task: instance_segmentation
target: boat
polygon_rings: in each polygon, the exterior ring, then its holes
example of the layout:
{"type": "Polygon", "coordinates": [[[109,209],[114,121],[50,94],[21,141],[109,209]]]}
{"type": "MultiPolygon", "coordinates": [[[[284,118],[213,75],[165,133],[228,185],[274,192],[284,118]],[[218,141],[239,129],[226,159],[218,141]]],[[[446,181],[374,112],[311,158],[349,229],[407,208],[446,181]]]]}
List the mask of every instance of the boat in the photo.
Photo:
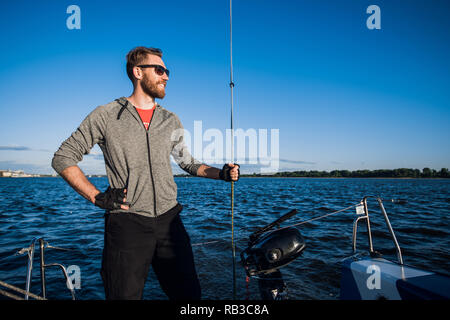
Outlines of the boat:
{"type": "MultiPolygon", "coordinates": [[[[383,204],[383,198],[376,196],[366,196],[355,205],[318,217],[292,225],[281,227],[282,223],[296,214],[296,209],[291,210],[276,220],[263,227],[259,228],[248,237],[248,247],[240,253],[241,263],[248,277],[258,279],[261,300],[295,300],[295,297],[290,297],[287,292],[287,285],[282,276],[281,269],[299,258],[307,248],[307,244],[301,234],[297,226],[354,208],[357,215],[353,223],[352,248],[352,256],[343,259],[340,286],[340,300],[445,300],[450,299],[450,276],[443,274],[421,269],[404,263],[401,249],[383,204]],[[373,241],[371,224],[368,205],[369,199],[377,202],[383,216],[397,255],[397,261],[390,261],[373,248],[373,241]],[[357,252],[357,233],[359,224],[364,222],[367,230],[368,252],[357,252]]],[[[0,294],[16,300],[27,300],[31,299],[46,300],[46,281],[45,272],[48,267],[55,267],[60,268],[66,281],[68,290],[72,299],[76,300],[74,286],[65,266],[58,263],[45,263],[45,249],[70,250],[63,248],[52,246],[42,238],[34,238],[29,247],[18,250],[17,255],[27,254],[28,258],[25,290],[0,281],[0,287],[4,287],[15,293],[0,289],[0,294]],[[30,292],[32,277],[34,255],[37,243],[39,244],[40,258],[41,297],[30,292]]],[[[404,200],[392,200],[388,200],[400,203],[404,200]]]]}
{"type": "MultiPolygon", "coordinates": [[[[404,264],[401,249],[383,204],[383,198],[376,196],[366,196],[355,206],[357,216],[353,223],[352,249],[354,254],[342,261],[342,268],[340,286],[340,300],[445,300],[450,299],[450,276],[418,268],[404,264]],[[380,208],[397,254],[397,261],[390,261],[373,248],[371,225],[368,207],[368,200],[375,200],[380,208]],[[358,225],[364,221],[367,229],[368,253],[357,252],[357,235],[358,225]]],[[[295,214],[297,210],[292,210],[277,220],[251,234],[249,238],[249,247],[242,252],[241,257],[247,276],[258,278],[261,298],[267,300],[286,300],[294,297],[287,297],[286,291],[287,286],[279,269],[297,259],[307,246],[300,234],[294,227],[300,224],[280,228],[279,224],[295,214]]],[[[347,208],[323,216],[329,216],[347,210],[347,208]]],[[[405,200],[389,200],[400,204],[405,200]]],[[[321,218],[319,217],[300,223],[301,224],[321,218]]]]}
{"type": "Polygon", "coordinates": [[[344,260],[342,268],[340,291],[340,299],[345,300],[445,300],[450,299],[450,277],[447,275],[420,269],[413,266],[406,265],[403,260],[402,252],[388,217],[381,197],[368,196],[363,198],[361,205],[357,209],[357,213],[359,217],[355,219],[353,227],[353,252],[355,256],[344,260]],[[373,249],[372,233],[368,208],[368,199],[376,199],[380,208],[397,254],[397,261],[391,261],[386,259],[378,252],[373,249]],[[359,257],[356,253],[356,235],[358,223],[365,220],[367,229],[367,235],[369,252],[367,257],[359,257]]]}

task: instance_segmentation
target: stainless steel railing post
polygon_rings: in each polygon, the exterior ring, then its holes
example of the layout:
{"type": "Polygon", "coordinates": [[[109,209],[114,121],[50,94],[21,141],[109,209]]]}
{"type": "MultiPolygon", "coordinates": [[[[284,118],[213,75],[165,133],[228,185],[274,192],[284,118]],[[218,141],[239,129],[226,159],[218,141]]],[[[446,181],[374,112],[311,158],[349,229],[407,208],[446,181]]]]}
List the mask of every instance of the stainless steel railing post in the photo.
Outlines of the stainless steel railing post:
{"type": "Polygon", "coordinates": [[[70,292],[72,296],[72,300],[76,300],[74,287],[67,273],[67,272],[66,268],[62,265],[57,263],[52,263],[45,266],[48,267],[59,267],[62,271],[66,281],[66,285],[70,292]]]}
{"type": "Polygon", "coordinates": [[[384,217],[385,221],[387,225],[393,241],[396,248],[396,250],[398,261],[402,266],[403,264],[403,260],[401,250],[390,222],[386,212],[384,206],[382,202],[382,199],[378,197],[377,200],[378,202],[384,217]]]}
{"type": "Polygon", "coordinates": [[[32,278],[33,261],[34,255],[35,246],[35,242],[37,239],[38,238],[34,238],[31,243],[31,244],[27,253],[28,257],[27,274],[25,294],[25,300],[27,300],[29,299],[29,295],[32,278]]]}
{"type": "Polygon", "coordinates": [[[353,249],[353,253],[356,253],[356,246],[357,230],[358,222],[363,219],[365,219],[368,217],[364,216],[360,216],[354,220],[353,227],[353,234],[352,239],[353,249]]]}
{"type": "Polygon", "coordinates": [[[367,202],[367,198],[368,198],[367,196],[363,198],[363,203],[365,212],[368,235],[369,249],[370,253],[373,253],[373,245],[372,238],[370,221],[368,209],[367,202]]]}
{"type": "Polygon", "coordinates": [[[61,250],[70,250],[67,249],[51,246],[41,238],[34,238],[28,248],[24,248],[18,251],[15,255],[21,255],[26,252],[28,257],[27,270],[27,276],[26,281],[25,290],[16,288],[13,288],[24,294],[25,300],[29,300],[29,296],[30,297],[41,300],[42,299],[46,300],[46,284],[45,269],[48,267],[59,267],[62,271],[66,281],[66,284],[71,293],[73,301],[76,299],[74,287],[67,273],[66,268],[62,264],[54,263],[49,264],[45,264],[45,247],[61,250]],[[32,280],[32,275],[34,255],[35,250],[36,246],[36,241],[39,241],[40,251],[40,275],[41,281],[42,297],[32,294],[30,291],[32,280]]]}
{"type": "Polygon", "coordinates": [[[46,298],[46,287],[45,270],[44,251],[45,250],[44,243],[44,239],[42,238],[39,239],[40,245],[40,264],[41,282],[42,297],[46,298]]]}

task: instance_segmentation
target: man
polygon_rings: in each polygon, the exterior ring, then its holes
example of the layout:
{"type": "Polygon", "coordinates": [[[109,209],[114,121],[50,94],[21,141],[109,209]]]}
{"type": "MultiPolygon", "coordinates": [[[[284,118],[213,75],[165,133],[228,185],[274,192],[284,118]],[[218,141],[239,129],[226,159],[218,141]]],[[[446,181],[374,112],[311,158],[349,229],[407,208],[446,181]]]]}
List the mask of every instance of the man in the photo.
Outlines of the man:
{"type": "Polygon", "coordinates": [[[198,162],[187,151],[183,139],[181,122],[175,114],[163,108],[155,102],[155,98],[164,99],[169,73],[162,59],[162,50],[138,46],[127,54],[127,73],[134,86],[133,94],[127,98],[123,97],[103,106],[99,106],[86,117],[79,127],[60,147],[53,157],[52,166],[79,194],[97,206],[106,210],[104,246],[101,273],[107,299],[142,299],[144,285],[151,264],[163,290],[170,299],[200,299],[201,295],[189,237],[180,218],[182,207],[177,201],[177,187],[174,181],[170,161],[171,154],[182,169],[195,176],[232,181],[238,181],[240,167],[236,164],[226,164],[221,170],[198,162]],[[91,149],[97,143],[103,151],[107,176],[110,186],[105,192],[101,192],[89,182],[77,164],[91,149]]]}

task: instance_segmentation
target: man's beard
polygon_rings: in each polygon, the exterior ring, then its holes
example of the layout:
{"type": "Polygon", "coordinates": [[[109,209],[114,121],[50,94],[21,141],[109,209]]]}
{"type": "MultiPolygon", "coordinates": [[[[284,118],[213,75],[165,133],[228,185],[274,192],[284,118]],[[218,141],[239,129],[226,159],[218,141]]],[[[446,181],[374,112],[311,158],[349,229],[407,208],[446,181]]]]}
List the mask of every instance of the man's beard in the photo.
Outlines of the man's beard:
{"type": "Polygon", "coordinates": [[[162,99],[165,97],[165,88],[158,87],[160,86],[158,85],[165,82],[159,82],[153,83],[149,80],[147,76],[144,75],[144,77],[140,83],[142,90],[148,95],[155,98],[162,99]]]}

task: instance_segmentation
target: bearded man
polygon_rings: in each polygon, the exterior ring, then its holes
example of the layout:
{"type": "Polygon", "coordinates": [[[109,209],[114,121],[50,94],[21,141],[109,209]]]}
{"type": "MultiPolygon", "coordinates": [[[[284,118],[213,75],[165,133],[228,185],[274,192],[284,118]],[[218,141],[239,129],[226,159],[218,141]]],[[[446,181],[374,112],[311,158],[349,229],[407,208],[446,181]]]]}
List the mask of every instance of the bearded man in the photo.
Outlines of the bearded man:
{"type": "Polygon", "coordinates": [[[154,48],[138,47],[128,52],[126,68],[134,89],[132,94],[96,108],[86,117],[75,132],[63,142],[52,158],[52,166],[69,184],[75,191],[97,206],[105,210],[105,222],[104,245],[101,272],[106,299],[142,299],[144,286],[151,265],[160,284],[169,299],[200,299],[201,291],[195,267],[190,240],[180,216],[183,207],[177,200],[177,186],[174,180],[170,160],[171,155],[180,167],[191,175],[228,181],[238,181],[240,167],[236,164],[225,164],[221,170],[199,162],[190,155],[183,140],[183,127],[178,117],[155,102],[155,98],[164,99],[169,72],[162,59],[162,50],[154,48]],[[96,143],[103,152],[109,186],[106,191],[100,192],[86,177],[77,165],[96,143]]]}

